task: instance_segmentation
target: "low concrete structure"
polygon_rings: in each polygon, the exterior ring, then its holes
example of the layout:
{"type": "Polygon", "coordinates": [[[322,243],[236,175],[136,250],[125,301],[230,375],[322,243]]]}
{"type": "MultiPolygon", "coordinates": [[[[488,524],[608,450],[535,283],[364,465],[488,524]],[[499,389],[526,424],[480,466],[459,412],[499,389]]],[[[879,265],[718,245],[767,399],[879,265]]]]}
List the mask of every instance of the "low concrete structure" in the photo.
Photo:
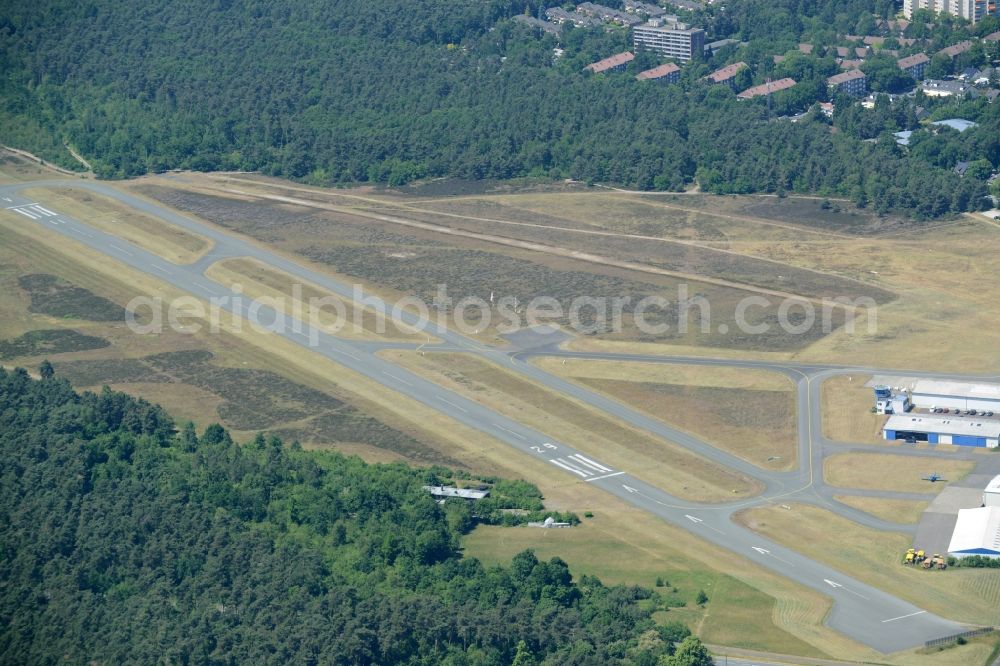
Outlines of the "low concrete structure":
{"type": "Polygon", "coordinates": [[[483,490],[467,489],[449,486],[425,486],[422,488],[437,499],[444,500],[452,498],[456,498],[468,500],[480,500],[486,498],[489,494],[489,490],[483,490]]]}

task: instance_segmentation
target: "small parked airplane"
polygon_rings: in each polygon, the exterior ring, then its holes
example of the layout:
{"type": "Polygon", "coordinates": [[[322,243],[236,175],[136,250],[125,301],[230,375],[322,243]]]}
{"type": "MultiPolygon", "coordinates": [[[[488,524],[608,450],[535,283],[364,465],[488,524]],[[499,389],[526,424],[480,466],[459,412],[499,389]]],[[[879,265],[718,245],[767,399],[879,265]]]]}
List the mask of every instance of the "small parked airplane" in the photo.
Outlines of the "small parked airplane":
{"type": "Polygon", "coordinates": [[[929,481],[933,483],[939,481],[944,482],[948,479],[942,478],[937,472],[933,472],[930,476],[922,477],[922,480],[929,481]]]}

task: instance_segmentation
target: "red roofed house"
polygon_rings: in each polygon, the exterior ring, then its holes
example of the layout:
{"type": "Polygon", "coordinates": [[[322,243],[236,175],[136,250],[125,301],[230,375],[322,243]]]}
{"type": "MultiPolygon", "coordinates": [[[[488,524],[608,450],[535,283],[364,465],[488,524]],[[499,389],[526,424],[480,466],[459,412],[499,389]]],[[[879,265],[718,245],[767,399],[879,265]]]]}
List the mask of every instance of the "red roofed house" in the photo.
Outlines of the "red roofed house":
{"type": "Polygon", "coordinates": [[[859,96],[864,94],[867,90],[866,75],[859,69],[854,69],[837,74],[828,78],[827,83],[828,87],[834,89],[840,93],[859,96]]]}
{"type": "Polygon", "coordinates": [[[680,67],[673,63],[667,63],[657,67],[641,72],[635,78],[639,80],[654,80],[666,83],[674,83],[678,81],[680,76],[680,67]]]}
{"type": "Polygon", "coordinates": [[[594,73],[601,73],[624,70],[627,64],[636,58],[631,52],[623,52],[609,57],[597,62],[588,65],[585,69],[589,70],[594,73]]]}
{"type": "Polygon", "coordinates": [[[923,78],[925,69],[930,59],[923,53],[919,53],[898,60],[897,63],[900,69],[908,74],[915,79],[919,80],[923,78]]]}
{"type": "Polygon", "coordinates": [[[768,96],[776,92],[790,88],[796,84],[796,80],[789,78],[786,78],[775,81],[773,81],[750,88],[738,94],[737,99],[749,99],[760,96],[768,96]]]}
{"type": "Polygon", "coordinates": [[[946,54],[949,58],[953,58],[960,54],[970,50],[972,46],[972,41],[966,40],[940,50],[939,53],[946,54]]]}
{"type": "Polygon", "coordinates": [[[713,83],[723,83],[728,85],[733,89],[735,86],[735,76],[748,66],[745,62],[740,61],[726,66],[710,74],[704,78],[713,83]]]}

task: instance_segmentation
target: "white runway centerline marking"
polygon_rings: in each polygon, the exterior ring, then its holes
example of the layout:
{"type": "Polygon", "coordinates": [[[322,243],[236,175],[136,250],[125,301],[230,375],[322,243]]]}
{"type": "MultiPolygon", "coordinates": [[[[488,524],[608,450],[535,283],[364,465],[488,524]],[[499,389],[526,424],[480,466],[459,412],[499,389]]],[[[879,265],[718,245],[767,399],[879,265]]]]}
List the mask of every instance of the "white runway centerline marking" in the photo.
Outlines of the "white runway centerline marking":
{"type": "Polygon", "coordinates": [[[526,442],[526,438],[520,434],[501,425],[496,423],[492,424],[497,428],[506,432],[526,442]]]}
{"type": "Polygon", "coordinates": [[[406,386],[413,386],[413,384],[404,379],[401,378],[387,371],[383,371],[383,374],[406,386]]]}
{"type": "Polygon", "coordinates": [[[108,246],[128,256],[134,256],[132,253],[125,249],[120,247],[113,243],[109,243],[108,246]]]}
{"type": "Polygon", "coordinates": [[[438,400],[466,414],[468,410],[442,397],[437,396],[438,400]]]}
{"type": "Polygon", "coordinates": [[[882,621],[882,623],[886,623],[915,616],[926,613],[927,611],[922,610],[916,612],[888,619],[882,621]]]}
{"type": "Polygon", "coordinates": [[[155,264],[150,264],[151,267],[162,272],[167,275],[172,275],[170,271],[165,268],[155,264]]]}

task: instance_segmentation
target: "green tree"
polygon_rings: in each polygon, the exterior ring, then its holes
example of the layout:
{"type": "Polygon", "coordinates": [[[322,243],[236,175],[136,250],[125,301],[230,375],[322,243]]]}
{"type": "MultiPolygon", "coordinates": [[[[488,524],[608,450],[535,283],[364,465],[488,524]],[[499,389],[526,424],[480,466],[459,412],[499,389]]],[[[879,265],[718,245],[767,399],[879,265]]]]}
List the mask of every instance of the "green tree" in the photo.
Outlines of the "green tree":
{"type": "Polygon", "coordinates": [[[55,373],[54,369],[51,363],[46,359],[42,361],[39,367],[39,371],[40,377],[44,380],[52,379],[54,377],[55,373]]]}
{"type": "Polygon", "coordinates": [[[715,662],[708,650],[704,645],[697,637],[692,635],[683,639],[673,655],[660,657],[659,666],[714,666],[715,662]]]}

